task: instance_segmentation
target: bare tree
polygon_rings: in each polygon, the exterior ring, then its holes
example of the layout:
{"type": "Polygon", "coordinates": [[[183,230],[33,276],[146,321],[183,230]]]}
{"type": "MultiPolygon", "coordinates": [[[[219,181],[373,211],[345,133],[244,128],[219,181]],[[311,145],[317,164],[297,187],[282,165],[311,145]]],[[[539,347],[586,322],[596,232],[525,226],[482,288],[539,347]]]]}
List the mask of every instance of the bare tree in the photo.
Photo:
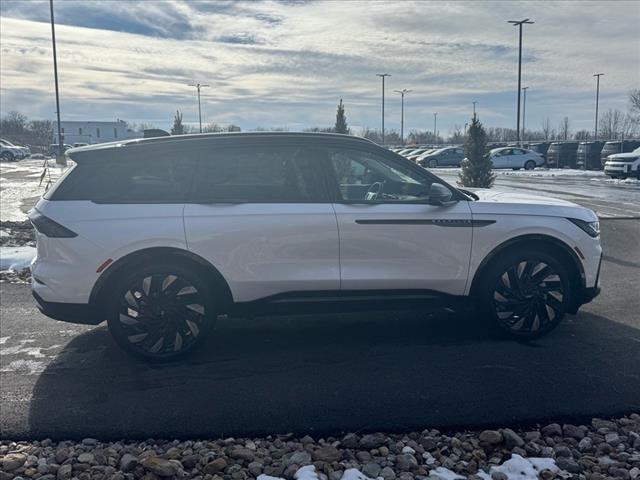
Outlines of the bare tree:
{"type": "Polygon", "coordinates": [[[588,130],[582,129],[583,130],[576,131],[574,135],[574,139],[577,140],[581,141],[585,141],[589,139],[590,132],[588,130]]]}
{"type": "Polygon", "coordinates": [[[630,91],[629,95],[630,109],[635,112],[640,113],[640,89],[634,89],[630,91]]]}
{"type": "Polygon", "coordinates": [[[542,123],[542,131],[544,136],[544,140],[549,140],[550,138],[551,128],[551,124],[549,118],[547,117],[542,123]]]}
{"type": "Polygon", "coordinates": [[[558,130],[560,139],[567,141],[570,137],[570,122],[569,118],[565,116],[559,124],[558,130]]]}
{"type": "Polygon", "coordinates": [[[610,109],[607,111],[602,113],[599,120],[599,127],[602,137],[606,139],[615,139],[622,134],[621,129],[624,119],[624,114],[618,109],[610,109]]]}
{"type": "Polygon", "coordinates": [[[448,142],[451,143],[457,144],[464,143],[466,138],[466,132],[463,132],[463,128],[459,125],[454,125],[453,132],[448,139],[448,142]]]}

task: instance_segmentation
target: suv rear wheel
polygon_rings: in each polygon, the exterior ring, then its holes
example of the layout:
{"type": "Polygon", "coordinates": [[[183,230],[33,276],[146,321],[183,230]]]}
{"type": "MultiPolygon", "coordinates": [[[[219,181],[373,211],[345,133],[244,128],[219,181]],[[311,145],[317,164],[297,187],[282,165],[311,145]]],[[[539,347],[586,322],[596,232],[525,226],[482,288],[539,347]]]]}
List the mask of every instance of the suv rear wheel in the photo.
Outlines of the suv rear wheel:
{"type": "Polygon", "coordinates": [[[563,318],[567,310],[571,289],[570,277],[567,268],[555,257],[543,251],[522,252],[512,251],[499,257],[491,263],[483,276],[478,299],[485,314],[492,324],[513,337],[525,339],[537,338],[547,333],[557,326],[563,318]]]}
{"type": "Polygon", "coordinates": [[[190,353],[204,338],[215,322],[216,308],[214,297],[207,283],[189,268],[178,264],[162,264],[135,268],[118,279],[117,286],[108,299],[108,324],[110,332],[118,345],[132,355],[151,361],[166,361],[178,359],[190,353]]]}

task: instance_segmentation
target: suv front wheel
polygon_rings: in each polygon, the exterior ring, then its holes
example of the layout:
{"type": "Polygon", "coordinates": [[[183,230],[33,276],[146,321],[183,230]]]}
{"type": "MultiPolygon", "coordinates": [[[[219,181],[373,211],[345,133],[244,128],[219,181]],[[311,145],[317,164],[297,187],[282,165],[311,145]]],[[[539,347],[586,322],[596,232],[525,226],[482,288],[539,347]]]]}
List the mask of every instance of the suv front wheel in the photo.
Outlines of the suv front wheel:
{"type": "Polygon", "coordinates": [[[483,311],[492,324],[513,337],[524,339],[537,338],[547,333],[557,326],[563,318],[567,310],[571,288],[569,273],[563,264],[555,257],[543,251],[524,252],[512,251],[497,258],[491,263],[483,276],[477,299],[480,303],[483,311]]]}
{"type": "Polygon", "coordinates": [[[132,355],[151,361],[168,361],[180,358],[190,353],[196,346],[200,344],[214,323],[217,315],[212,293],[206,282],[190,269],[180,265],[168,264],[135,268],[118,279],[117,284],[108,301],[108,324],[110,332],[118,345],[132,355]]]}

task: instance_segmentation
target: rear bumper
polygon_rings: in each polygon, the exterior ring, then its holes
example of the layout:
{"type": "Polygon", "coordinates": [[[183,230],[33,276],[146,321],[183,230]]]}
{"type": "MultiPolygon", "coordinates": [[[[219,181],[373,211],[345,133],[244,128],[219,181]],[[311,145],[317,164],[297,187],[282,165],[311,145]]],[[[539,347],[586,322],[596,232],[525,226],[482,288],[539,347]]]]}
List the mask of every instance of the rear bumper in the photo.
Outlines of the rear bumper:
{"type": "Polygon", "coordinates": [[[93,307],[89,304],[64,303],[52,302],[48,302],[44,300],[34,291],[31,292],[36,302],[38,309],[46,316],[53,319],[70,323],[92,325],[97,325],[104,320],[93,307]]]}

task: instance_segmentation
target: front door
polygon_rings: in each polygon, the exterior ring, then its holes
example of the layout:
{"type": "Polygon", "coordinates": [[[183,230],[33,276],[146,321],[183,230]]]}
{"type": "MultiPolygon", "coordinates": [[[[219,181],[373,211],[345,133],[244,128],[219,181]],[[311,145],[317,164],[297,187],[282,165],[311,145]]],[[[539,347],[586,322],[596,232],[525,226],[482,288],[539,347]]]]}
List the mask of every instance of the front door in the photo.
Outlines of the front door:
{"type": "Polygon", "coordinates": [[[431,290],[457,295],[464,294],[468,271],[472,237],[471,213],[467,201],[457,201],[445,206],[434,206],[427,203],[427,193],[432,183],[441,181],[421,168],[409,165],[373,150],[336,147],[329,150],[329,161],[337,199],[334,206],[337,217],[340,241],[341,290],[431,290]]]}

